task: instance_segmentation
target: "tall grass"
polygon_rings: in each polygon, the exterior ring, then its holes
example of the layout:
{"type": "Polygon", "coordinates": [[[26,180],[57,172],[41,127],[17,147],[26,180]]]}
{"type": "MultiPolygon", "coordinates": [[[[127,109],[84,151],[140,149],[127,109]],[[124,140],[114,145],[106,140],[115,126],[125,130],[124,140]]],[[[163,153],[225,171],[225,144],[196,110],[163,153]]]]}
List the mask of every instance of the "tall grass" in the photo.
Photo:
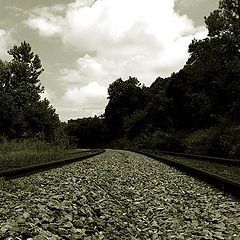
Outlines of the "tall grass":
{"type": "Polygon", "coordinates": [[[21,167],[23,167],[38,164],[52,161],[61,159],[70,155],[71,151],[68,150],[66,146],[49,144],[49,143],[35,139],[14,140],[10,141],[5,139],[1,139],[0,146],[0,171],[21,167]]]}

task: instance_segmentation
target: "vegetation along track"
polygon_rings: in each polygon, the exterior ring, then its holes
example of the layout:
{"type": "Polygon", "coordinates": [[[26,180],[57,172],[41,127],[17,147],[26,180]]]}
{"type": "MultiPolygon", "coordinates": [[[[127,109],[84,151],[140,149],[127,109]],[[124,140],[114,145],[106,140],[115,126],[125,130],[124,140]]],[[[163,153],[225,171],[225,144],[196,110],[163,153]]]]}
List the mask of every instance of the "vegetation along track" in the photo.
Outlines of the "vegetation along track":
{"type": "Polygon", "coordinates": [[[73,156],[63,159],[55,161],[38,164],[19,168],[12,169],[10,170],[0,171],[0,178],[8,179],[26,176],[27,175],[41,171],[42,171],[57,167],[72,163],[77,161],[86,159],[92,157],[93,157],[104,152],[106,150],[100,150],[91,149],[93,150],[88,150],[74,153],[73,156]]]}
{"type": "Polygon", "coordinates": [[[156,154],[151,153],[147,151],[137,151],[137,152],[148,156],[158,160],[162,161],[187,173],[202,180],[215,186],[226,192],[230,193],[239,198],[240,198],[240,160],[234,159],[219,158],[213,157],[196,155],[175,153],[171,152],[159,152],[156,154]]]}
{"type": "Polygon", "coordinates": [[[80,239],[89,240],[93,239],[134,240],[161,239],[165,240],[174,239],[236,240],[240,239],[240,202],[225,194],[221,191],[172,167],[148,157],[128,151],[106,150],[106,152],[88,159],[58,168],[7,181],[3,185],[0,189],[0,239],[44,239],[59,240],[66,239],[75,240],[80,239]]]}

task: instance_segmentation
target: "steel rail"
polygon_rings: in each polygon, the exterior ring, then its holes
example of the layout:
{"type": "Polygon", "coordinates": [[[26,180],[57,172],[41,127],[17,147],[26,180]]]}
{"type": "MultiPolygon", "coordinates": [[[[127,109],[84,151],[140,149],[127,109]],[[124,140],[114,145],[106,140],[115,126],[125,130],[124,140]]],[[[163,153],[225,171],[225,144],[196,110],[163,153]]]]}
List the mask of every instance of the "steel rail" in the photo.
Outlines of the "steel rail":
{"type": "Polygon", "coordinates": [[[238,198],[240,198],[240,183],[210,172],[199,169],[195,167],[190,166],[186,164],[165,158],[162,156],[157,155],[149,153],[142,151],[132,151],[146,156],[162,162],[178,169],[186,173],[207,183],[212,185],[226,193],[229,193],[238,198]]]}
{"type": "Polygon", "coordinates": [[[51,169],[63,166],[64,165],[83,160],[89,158],[93,157],[102,153],[106,151],[104,150],[98,150],[94,151],[93,149],[93,151],[86,153],[88,154],[80,155],[63,159],[51,162],[44,163],[25,167],[17,168],[9,170],[1,171],[0,174],[0,178],[9,179],[17,178],[30,175],[34,173],[35,173],[51,169]]]}
{"type": "Polygon", "coordinates": [[[224,158],[208,156],[201,155],[189,154],[185,153],[181,153],[165,151],[160,151],[160,153],[167,155],[178,156],[188,158],[200,160],[215,162],[220,164],[224,164],[236,166],[240,166],[240,159],[224,158]]]}

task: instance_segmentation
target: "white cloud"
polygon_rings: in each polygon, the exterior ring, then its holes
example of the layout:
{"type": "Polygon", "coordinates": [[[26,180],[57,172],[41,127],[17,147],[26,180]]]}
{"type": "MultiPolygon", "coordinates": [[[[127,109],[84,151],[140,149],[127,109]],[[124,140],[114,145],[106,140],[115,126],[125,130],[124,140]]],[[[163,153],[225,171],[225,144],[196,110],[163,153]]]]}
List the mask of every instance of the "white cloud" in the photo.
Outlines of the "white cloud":
{"type": "Polygon", "coordinates": [[[66,120],[70,118],[76,118],[80,117],[89,116],[99,115],[103,113],[102,109],[106,106],[107,102],[107,88],[103,86],[102,86],[96,82],[91,82],[85,86],[81,87],[69,87],[66,91],[64,95],[62,97],[59,102],[61,103],[58,108],[57,107],[58,111],[62,113],[62,120],[66,120]],[[64,117],[67,116],[69,117],[64,117]]]}
{"type": "Polygon", "coordinates": [[[56,5],[52,7],[45,7],[37,8],[31,13],[29,19],[24,23],[28,26],[33,29],[38,30],[40,36],[45,37],[58,36],[61,32],[62,28],[60,24],[58,24],[62,21],[62,17],[61,15],[66,9],[64,5],[56,5]]]}
{"type": "MultiPolygon", "coordinates": [[[[93,58],[103,66],[105,61],[114,67],[119,66],[123,68],[114,70],[122,75],[130,75],[131,65],[134,65],[135,75],[139,76],[143,81],[149,82],[154,80],[141,75],[142,65],[146,65],[145,69],[149,69],[149,73],[152,69],[161,69],[157,75],[166,76],[182,67],[188,57],[187,48],[194,35],[201,36],[202,29],[194,28],[193,23],[186,15],[181,16],[174,12],[174,0],[98,0],[91,6],[83,6],[83,0],[75,0],[75,2],[70,4],[65,8],[56,9],[56,7],[48,8],[38,8],[31,16],[27,22],[30,27],[38,30],[40,35],[45,36],[59,36],[66,45],[70,45],[82,53],[89,54],[94,53],[93,58]]],[[[101,68],[111,75],[114,74],[109,69],[101,68]]],[[[73,69],[65,70],[65,73],[73,74],[73,69]]],[[[85,69],[85,79],[87,78],[85,69]]],[[[82,71],[78,72],[81,76],[82,71]]]]}
{"type": "Polygon", "coordinates": [[[79,57],[72,68],[66,68],[61,71],[59,78],[64,87],[67,89],[65,101],[70,100],[71,97],[80,96],[82,103],[87,105],[87,101],[91,101],[88,96],[82,88],[89,83],[95,82],[106,88],[109,84],[121,76],[124,80],[130,76],[134,76],[147,85],[154,81],[159,76],[169,76],[172,72],[177,71],[182,68],[188,57],[187,49],[189,45],[194,37],[201,38],[206,35],[206,30],[204,27],[200,28],[195,28],[192,21],[185,15],[178,15],[174,10],[175,0],[99,0],[93,3],[90,1],[86,1],[84,6],[82,0],[75,0],[75,1],[58,11],[52,8],[40,8],[32,14],[27,23],[32,28],[38,30],[40,35],[47,37],[55,36],[59,37],[65,45],[72,46],[73,51],[79,51],[79,57]],[[69,90],[69,86],[74,84],[74,87],[69,90]],[[92,3],[91,7],[88,3],[92,3]]]}
{"type": "Polygon", "coordinates": [[[194,36],[196,39],[203,39],[207,37],[208,35],[208,31],[206,27],[204,26],[199,27],[197,28],[198,30],[194,36]]]}
{"type": "Polygon", "coordinates": [[[12,45],[11,33],[4,30],[5,29],[0,29],[0,58],[4,60],[9,58],[9,55],[7,54],[7,50],[9,50],[11,43],[12,45]]]}
{"type": "Polygon", "coordinates": [[[36,18],[28,20],[28,24],[32,26],[32,28],[38,29],[41,36],[46,37],[53,36],[61,32],[60,27],[53,23],[48,19],[42,18],[43,17],[39,17],[37,18],[36,18]]]}
{"type": "Polygon", "coordinates": [[[93,82],[100,78],[102,74],[102,66],[98,61],[97,59],[88,55],[84,55],[86,56],[78,58],[73,69],[64,68],[61,72],[61,74],[60,81],[68,84],[71,83],[83,86],[84,85],[90,82],[93,82]]]}
{"type": "Polygon", "coordinates": [[[76,87],[75,87],[68,89],[64,97],[64,98],[72,104],[75,105],[82,104],[87,102],[86,98],[96,100],[94,99],[105,98],[107,97],[107,90],[105,87],[101,86],[96,82],[92,82],[85,86],[80,88],[76,87]]]}

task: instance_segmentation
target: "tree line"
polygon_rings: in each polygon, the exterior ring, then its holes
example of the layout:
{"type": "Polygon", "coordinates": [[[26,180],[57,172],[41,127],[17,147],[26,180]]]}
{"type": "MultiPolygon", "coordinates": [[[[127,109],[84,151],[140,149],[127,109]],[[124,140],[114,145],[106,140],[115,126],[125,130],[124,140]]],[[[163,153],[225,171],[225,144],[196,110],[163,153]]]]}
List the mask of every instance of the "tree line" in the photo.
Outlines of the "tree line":
{"type": "Polygon", "coordinates": [[[166,78],[158,77],[150,87],[143,86],[134,76],[126,80],[118,79],[108,87],[108,97],[109,101],[102,116],[85,118],[67,121],[66,131],[75,143],[83,147],[105,147],[153,149],[176,151],[182,151],[199,154],[204,154],[221,156],[240,157],[240,54],[240,0],[220,0],[218,9],[213,11],[209,16],[205,18],[205,23],[208,30],[208,35],[205,39],[199,40],[194,39],[188,49],[189,59],[181,70],[166,78]]]}

